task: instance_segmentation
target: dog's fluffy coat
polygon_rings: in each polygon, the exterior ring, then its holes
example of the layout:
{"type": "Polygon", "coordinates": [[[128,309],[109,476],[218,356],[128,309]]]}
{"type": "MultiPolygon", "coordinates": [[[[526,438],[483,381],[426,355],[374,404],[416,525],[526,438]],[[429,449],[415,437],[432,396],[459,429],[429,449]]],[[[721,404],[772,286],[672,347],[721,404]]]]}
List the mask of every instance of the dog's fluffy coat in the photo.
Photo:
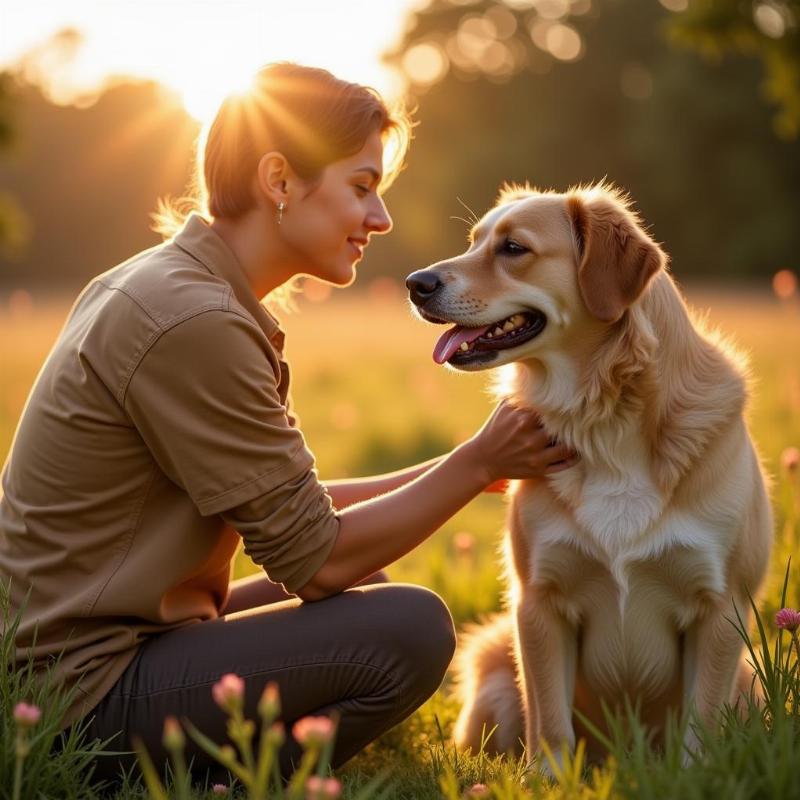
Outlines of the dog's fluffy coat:
{"type": "MultiPolygon", "coordinates": [[[[497,725],[488,749],[512,750],[523,740],[531,757],[544,739],[555,749],[577,739],[573,708],[603,727],[602,701],[614,709],[629,699],[652,729],[662,731],[668,712],[694,709],[705,722],[746,683],[740,663],[742,643],[729,618],[735,618],[734,603],[744,619],[767,569],[772,531],[765,479],[745,424],[746,378],[742,361],[732,348],[691,315],[666,268],[666,255],[644,230],[625,197],[604,184],[559,194],[510,187],[476,227],[467,253],[431,267],[441,279],[441,291],[421,308],[431,318],[474,328],[533,307],[546,314],[548,326],[532,341],[462,369],[505,365],[498,395],[538,411],[548,432],[581,453],[579,465],[541,480],[513,485],[505,545],[509,609],[465,636],[458,663],[463,705],[455,731],[457,743],[477,749],[485,735],[497,725]],[[528,253],[509,257],[501,244],[512,236],[528,253]]],[[[686,746],[696,746],[689,731],[686,746]]]]}

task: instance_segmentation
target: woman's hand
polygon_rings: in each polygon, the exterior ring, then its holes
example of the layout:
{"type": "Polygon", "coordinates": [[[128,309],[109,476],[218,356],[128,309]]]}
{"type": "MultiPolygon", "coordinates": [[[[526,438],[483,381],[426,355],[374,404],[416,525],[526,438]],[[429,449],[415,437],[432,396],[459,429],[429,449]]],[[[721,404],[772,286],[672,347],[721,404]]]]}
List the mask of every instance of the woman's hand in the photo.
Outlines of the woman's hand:
{"type": "Polygon", "coordinates": [[[479,431],[463,446],[474,460],[477,469],[485,471],[487,485],[505,479],[531,479],[561,471],[575,465],[580,456],[565,445],[553,441],[543,428],[540,417],[533,410],[518,408],[504,400],[498,404],[479,431]]]}
{"type": "Polygon", "coordinates": [[[350,505],[339,512],[340,527],[338,536],[326,562],[298,594],[305,600],[318,600],[350,586],[367,575],[389,564],[415,547],[473,498],[498,479],[530,479],[565,469],[575,463],[577,455],[561,444],[551,445],[537,414],[502,402],[476,434],[413,480],[383,495],[350,505]]]}

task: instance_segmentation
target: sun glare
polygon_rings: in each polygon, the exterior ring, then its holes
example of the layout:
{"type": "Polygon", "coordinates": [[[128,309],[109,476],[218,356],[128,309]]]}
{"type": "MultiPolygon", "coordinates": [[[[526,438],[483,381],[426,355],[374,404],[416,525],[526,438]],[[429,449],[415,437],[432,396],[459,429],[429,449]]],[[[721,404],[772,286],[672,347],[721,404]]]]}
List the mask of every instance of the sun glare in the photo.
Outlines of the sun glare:
{"type": "Polygon", "coordinates": [[[210,122],[224,98],[231,94],[245,94],[252,88],[254,74],[257,68],[245,70],[231,70],[229,74],[216,73],[210,77],[199,74],[189,75],[181,85],[176,87],[184,107],[193,118],[202,123],[210,122]]]}
{"type": "MultiPolygon", "coordinates": [[[[209,122],[226,94],[243,90],[258,68],[266,63],[285,60],[326,68],[342,79],[371,85],[391,98],[401,93],[402,81],[381,62],[382,54],[395,45],[410,9],[424,0],[383,0],[379,3],[368,3],[363,0],[295,0],[291,3],[274,4],[256,0],[233,0],[229,3],[198,3],[192,0],[107,0],[34,0],[30,3],[12,3],[3,14],[3,34],[0,38],[0,66],[17,63],[35,53],[41,74],[36,77],[44,85],[53,84],[50,94],[56,102],[75,102],[77,98],[99,92],[110,75],[154,79],[178,93],[186,109],[198,122],[209,122]],[[75,32],[66,43],[59,31],[75,32]]],[[[431,64],[422,63],[419,69],[432,70],[431,64]]]]}

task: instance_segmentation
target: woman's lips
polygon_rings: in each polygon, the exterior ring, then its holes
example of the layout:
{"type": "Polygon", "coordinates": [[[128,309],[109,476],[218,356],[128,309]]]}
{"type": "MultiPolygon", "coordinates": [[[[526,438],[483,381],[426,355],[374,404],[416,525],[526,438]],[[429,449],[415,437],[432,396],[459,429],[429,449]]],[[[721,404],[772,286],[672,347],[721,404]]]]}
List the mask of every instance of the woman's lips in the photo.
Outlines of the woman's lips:
{"type": "Polygon", "coordinates": [[[349,237],[347,241],[354,253],[358,258],[361,258],[363,254],[363,251],[367,244],[367,240],[361,240],[350,238],[349,237]]]}

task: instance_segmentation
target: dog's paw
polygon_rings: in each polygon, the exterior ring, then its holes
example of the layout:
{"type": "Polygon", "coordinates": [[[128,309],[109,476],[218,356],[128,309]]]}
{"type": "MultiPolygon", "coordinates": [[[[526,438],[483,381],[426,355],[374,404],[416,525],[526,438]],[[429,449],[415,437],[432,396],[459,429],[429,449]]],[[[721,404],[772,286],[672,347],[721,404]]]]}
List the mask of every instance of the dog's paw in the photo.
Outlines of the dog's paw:
{"type": "Polygon", "coordinates": [[[702,744],[695,728],[691,725],[689,725],[683,738],[683,747],[681,755],[681,762],[683,767],[689,767],[699,758],[702,753],[702,744]]]}
{"type": "Polygon", "coordinates": [[[526,770],[529,779],[537,781],[545,780],[551,783],[557,783],[564,774],[565,768],[574,755],[574,746],[566,742],[556,750],[548,749],[544,751],[540,750],[528,764],[526,770]]]}

